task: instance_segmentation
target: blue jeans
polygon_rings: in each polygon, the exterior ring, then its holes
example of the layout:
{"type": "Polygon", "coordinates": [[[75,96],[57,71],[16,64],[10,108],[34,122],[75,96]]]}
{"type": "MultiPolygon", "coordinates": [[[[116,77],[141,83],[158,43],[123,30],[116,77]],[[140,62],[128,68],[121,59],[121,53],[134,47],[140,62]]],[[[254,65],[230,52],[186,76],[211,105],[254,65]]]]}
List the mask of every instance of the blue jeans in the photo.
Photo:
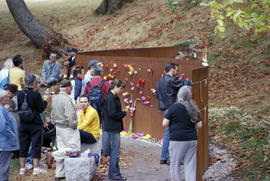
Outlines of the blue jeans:
{"type": "Polygon", "coordinates": [[[82,143],[92,144],[96,142],[96,140],[94,136],[92,134],[82,130],[79,130],[81,140],[81,144],[82,143]]]}
{"type": "Polygon", "coordinates": [[[116,179],[121,178],[120,170],[119,166],[120,148],[120,133],[110,132],[103,131],[102,135],[103,147],[103,155],[107,156],[110,155],[109,171],[108,176],[109,179],[116,179]]]}
{"type": "MultiPolygon", "coordinates": [[[[165,129],[164,137],[163,138],[163,142],[161,156],[161,160],[167,160],[169,157],[169,146],[170,136],[169,129],[168,125],[165,129]]],[[[164,112],[164,118],[168,110],[167,108],[164,112]]]]}

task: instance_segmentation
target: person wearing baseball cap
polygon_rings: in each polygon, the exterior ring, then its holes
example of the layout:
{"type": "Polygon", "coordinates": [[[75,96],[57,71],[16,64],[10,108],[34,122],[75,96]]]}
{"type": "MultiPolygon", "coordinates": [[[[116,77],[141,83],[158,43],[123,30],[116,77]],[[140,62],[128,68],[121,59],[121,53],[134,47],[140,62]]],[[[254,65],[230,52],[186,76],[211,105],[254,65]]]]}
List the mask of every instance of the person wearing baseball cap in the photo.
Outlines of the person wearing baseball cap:
{"type": "Polygon", "coordinates": [[[67,51],[70,57],[67,60],[63,61],[62,66],[63,64],[63,73],[64,73],[63,77],[64,79],[69,78],[73,78],[73,72],[75,69],[76,61],[75,56],[78,52],[79,51],[75,48],[72,48],[68,50],[67,51]]]}
{"type": "Polygon", "coordinates": [[[84,77],[84,81],[87,82],[89,82],[92,78],[93,80],[94,74],[93,76],[94,72],[94,68],[96,68],[96,67],[101,65],[103,63],[96,61],[98,60],[91,60],[88,64],[88,70],[84,77]]]}

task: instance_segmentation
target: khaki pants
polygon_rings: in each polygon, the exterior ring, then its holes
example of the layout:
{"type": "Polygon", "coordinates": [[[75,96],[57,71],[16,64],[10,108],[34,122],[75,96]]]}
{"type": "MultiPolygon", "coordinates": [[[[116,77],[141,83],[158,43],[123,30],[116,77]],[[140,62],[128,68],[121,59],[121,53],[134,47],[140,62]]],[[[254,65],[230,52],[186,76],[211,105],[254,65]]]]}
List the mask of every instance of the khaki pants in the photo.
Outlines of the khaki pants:
{"type": "Polygon", "coordinates": [[[56,160],[56,177],[65,177],[64,165],[64,161],[66,153],[66,151],[79,151],[81,150],[80,135],[78,130],[76,128],[75,130],[71,128],[67,127],[63,127],[58,125],[56,125],[56,139],[58,150],[53,152],[52,155],[56,160]]]}

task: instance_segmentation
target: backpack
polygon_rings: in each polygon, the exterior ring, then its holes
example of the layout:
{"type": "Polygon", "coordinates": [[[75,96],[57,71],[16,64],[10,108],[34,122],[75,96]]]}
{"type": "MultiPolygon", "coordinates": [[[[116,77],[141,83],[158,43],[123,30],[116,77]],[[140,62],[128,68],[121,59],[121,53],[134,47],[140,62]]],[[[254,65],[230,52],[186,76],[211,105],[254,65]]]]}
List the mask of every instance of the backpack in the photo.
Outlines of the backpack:
{"type": "Polygon", "coordinates": [[[28,104],[26,98],[27,94],[24,92],[24,100],[21,107],[18,111],[18,115],[19,115],[21,121],[27,123],[31,123],[34,119],[34,113],[31,108],[28,107],[28,104]]]}
{"type": "Polygon", "coordinates": [[[101,89],[102,86],[105,81],[106,80],[102,80],[99,84],[98,86],[92,87],[90,83],[90,80],[87,84],[91,89],[88,93],[88,97],[91,105],[97,112],[100,118],[102,115],[103,111],[103,107],[104,99],[101,89]]]}

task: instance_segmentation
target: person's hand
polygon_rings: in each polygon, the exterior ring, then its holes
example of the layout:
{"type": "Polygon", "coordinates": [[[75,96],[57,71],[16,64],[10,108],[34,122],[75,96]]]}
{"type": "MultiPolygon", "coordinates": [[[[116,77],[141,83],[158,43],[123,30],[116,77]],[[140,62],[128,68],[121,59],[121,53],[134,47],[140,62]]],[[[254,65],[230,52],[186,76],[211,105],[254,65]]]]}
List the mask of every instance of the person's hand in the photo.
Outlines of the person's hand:
{"type": "Polygon", "coordinates": [[[70,64],[69,63],[68,61],[64,61],[63,64],[64,65],[66,66],[70,64]]]}
{"type": "Polygon", "coordinates": [[[196,129],[198,129],[202,128],[202,121],[201,121],[197,123],[196,124],[196,129]]]}

